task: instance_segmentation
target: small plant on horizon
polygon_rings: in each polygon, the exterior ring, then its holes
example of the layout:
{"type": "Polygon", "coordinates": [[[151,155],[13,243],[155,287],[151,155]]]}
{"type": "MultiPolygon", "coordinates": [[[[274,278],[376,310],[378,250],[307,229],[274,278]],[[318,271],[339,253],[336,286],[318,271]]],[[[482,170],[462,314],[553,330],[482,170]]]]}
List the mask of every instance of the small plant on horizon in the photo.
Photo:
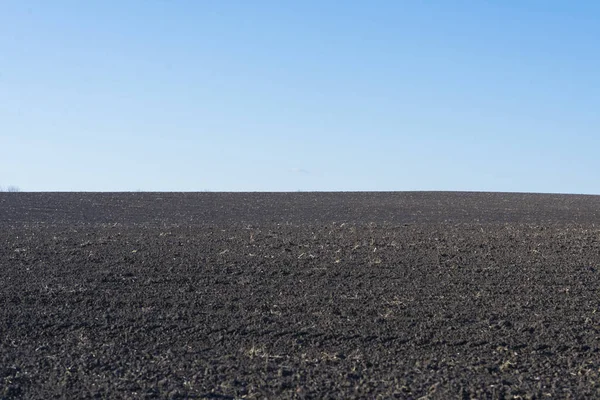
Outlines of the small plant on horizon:
{"type": "Polygon", "coordinates": [[[16,186],[9,186],[6,188],[6,192],[17,193],[15,192],[20,192],[20,188],[16,186]]]}

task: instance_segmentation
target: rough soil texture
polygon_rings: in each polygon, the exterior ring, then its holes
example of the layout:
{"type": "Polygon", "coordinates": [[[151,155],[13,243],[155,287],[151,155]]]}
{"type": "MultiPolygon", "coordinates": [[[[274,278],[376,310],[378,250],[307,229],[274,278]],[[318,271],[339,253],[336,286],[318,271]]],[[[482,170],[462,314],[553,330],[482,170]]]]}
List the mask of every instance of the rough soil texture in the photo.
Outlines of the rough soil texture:
{"type": "Polygon", "coordinates": [[[600,196],[465,193],[324,193],[264,194],[186,193],[56,194],[1,193],[0,198],[0,398],[200,398],[223,399],[248,398],[423,398],[436,399],[461,398],[600,398],[600,196]]]}

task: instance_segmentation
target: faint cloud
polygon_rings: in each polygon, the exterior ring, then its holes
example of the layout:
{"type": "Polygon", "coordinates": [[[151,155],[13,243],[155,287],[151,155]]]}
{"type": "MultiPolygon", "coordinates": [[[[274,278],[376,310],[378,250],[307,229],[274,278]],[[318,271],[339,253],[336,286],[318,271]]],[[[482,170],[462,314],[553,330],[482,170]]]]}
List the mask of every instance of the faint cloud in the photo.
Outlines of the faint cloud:
{"type": "Polygon", "coordinates": [[[311,173],[307,170],[302,168],[292,168],[290,171],[290,172],[298,174],[308,174],[311,173]]]}

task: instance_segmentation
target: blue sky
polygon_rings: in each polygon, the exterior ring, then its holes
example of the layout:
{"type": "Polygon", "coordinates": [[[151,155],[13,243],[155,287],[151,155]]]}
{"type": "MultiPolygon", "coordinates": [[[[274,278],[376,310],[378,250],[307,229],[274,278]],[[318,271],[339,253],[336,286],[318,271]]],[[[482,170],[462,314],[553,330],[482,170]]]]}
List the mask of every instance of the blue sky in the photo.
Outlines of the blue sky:
{"type": "Polygon", "coordinates": [[[27,191],[151,191],[448,190],[555,192],[600,194],[600,111],[600,2],[523,0],[481,1],[341,1],[53,0],[5,0],[0,3],[0,186],[16,185],[27,191]]]}

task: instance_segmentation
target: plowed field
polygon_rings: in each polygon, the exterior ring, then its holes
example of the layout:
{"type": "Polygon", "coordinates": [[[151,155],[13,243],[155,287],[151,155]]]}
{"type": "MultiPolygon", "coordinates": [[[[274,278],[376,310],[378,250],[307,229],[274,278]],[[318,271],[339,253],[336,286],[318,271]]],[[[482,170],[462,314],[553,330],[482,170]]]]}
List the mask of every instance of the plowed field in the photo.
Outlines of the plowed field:
{"type": "Polygon", "coordinates": [[[251,398],[399,398],[403,399],[494,398],[600,398],[600,196],[422,192],[406,193],[0,193],[0,398],[201,398],[224,399],[251,398]]]}

